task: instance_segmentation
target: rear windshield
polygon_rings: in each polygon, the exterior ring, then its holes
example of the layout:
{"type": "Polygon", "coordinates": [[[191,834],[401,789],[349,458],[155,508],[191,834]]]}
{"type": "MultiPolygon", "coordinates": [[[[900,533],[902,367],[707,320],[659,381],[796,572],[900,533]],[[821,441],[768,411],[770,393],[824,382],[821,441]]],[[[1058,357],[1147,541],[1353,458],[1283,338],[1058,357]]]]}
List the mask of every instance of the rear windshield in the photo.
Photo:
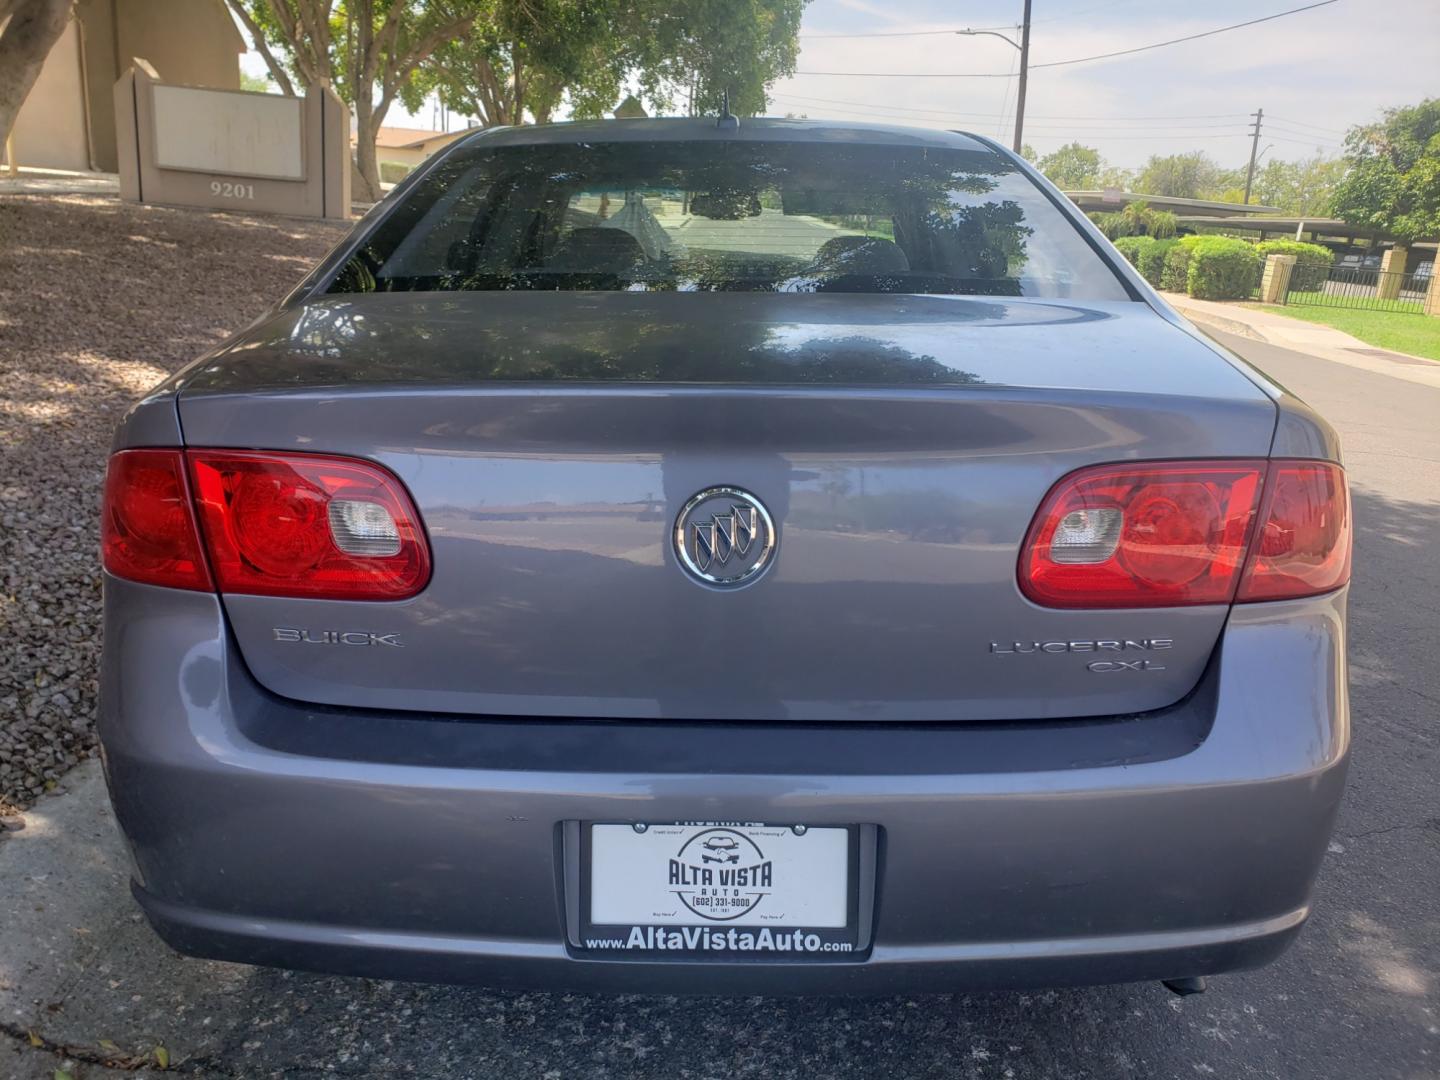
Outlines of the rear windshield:
{"type": "Polygon", "coordinates": [[[1127,299],[1126,292],[1112,271],[1044,194],[1009,161],[991,152],[935,148],[704,140],[705,142],[601,143],[474,148],[457,153],[426,177],[344,266],[329,291],[565,290],[847,292],[1127,299]]]}

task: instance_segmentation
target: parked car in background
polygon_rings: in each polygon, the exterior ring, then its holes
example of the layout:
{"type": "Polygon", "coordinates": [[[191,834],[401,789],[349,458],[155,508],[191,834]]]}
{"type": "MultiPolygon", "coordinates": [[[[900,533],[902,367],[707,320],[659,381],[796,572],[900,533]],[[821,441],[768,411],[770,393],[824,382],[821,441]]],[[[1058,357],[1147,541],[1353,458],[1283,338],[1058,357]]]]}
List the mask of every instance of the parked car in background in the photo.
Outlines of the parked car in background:
{"type": "Polygon", "coordinates": [[[281,304],[137,403],[117,431],[103,505],[106,625],[100,725],[109,790],[135,858],[134,895],[165,941],[194,956],[359,974],[521,986],[706,993],[879,992],[1162,979],[1187,992],[1204,976],[1272,961],[1302,929],[1343,787],[1349,738],[1344,651],[1351,512],[1335,434],[1312,410],[1181,321],[1058,191],[1009,151],[982,136],[851,123],[686,119],[529,126],[468,135],[420,168],[281,304]]]}

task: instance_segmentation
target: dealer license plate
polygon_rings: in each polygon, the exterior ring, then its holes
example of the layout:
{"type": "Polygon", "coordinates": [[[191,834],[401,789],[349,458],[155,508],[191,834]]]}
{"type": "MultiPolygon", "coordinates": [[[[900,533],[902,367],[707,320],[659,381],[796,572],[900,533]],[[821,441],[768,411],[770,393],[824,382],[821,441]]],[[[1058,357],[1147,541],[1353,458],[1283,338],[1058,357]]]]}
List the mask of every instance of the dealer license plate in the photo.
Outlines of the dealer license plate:
{"type": "Polygon", "coordinates": [[[589,825],[586,885],[582,895],[582,943],[589,949],[801,957],[854,951],[856,939],[856,837],[854,828],[742,823],[687,822],[668,824],[593,824],[589,825]]]}

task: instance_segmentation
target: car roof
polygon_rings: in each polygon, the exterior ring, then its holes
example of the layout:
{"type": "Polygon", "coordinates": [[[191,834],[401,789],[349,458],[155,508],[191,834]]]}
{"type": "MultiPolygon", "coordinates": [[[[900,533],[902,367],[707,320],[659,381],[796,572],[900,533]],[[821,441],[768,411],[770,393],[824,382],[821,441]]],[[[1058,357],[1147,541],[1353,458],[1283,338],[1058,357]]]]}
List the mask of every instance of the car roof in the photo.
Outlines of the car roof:
{"type": "Polygon", "coordinates": [[[467,147],[486,147],[571,144],[580,142],[749,141],[755,142],[838,143],[946,148],[991,153],[1008,153],[989,141],[964,132],[847,121],[780,118],[741,118],[738,128],[718,128],[715,117],[692,118],[607,119],[483,129],[459,141],[467,147]]]}

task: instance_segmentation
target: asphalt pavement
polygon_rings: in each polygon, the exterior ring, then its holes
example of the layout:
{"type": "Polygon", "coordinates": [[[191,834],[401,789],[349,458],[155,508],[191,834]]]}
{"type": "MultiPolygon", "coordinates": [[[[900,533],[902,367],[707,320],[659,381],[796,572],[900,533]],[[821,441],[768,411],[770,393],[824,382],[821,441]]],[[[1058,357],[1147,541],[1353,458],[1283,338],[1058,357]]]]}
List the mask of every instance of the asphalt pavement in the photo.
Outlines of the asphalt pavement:
{"type": "Polygon", "coordinates": [[[1269,969],[1212,979],[1209,993],[1180,1000],[1154,984],[1040,992],[852,1000],[706,999],[506,993],[303,975],[182,959],[166,950],[141,922],[125,890],[126,871],[93,762],[66,780],[67,794],[41,801],[25,830],[0,844],[0,1077],[49,1078],[62,1064],[76,1079],[114,1075],[104,1060],[153,1065],[160,1044],[172,1070],[212,1077],[409,1076],[514,1080],[817,1078],[994,1078],[1002,1080],[1236,1077],[1287,1080],[1419,1080],[1440,1077],[1440,526],[1440,389],[1393,373],[1326,361],[1245,339],[1216,336],[1325,414],[1342,433],[1354,496],[1357,532],[1351,623],[1354,751],[1349,791],[1318,888],[1314,918],[1294,948],[1269,969]]]}

